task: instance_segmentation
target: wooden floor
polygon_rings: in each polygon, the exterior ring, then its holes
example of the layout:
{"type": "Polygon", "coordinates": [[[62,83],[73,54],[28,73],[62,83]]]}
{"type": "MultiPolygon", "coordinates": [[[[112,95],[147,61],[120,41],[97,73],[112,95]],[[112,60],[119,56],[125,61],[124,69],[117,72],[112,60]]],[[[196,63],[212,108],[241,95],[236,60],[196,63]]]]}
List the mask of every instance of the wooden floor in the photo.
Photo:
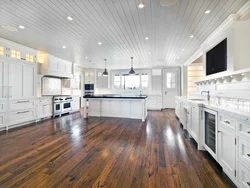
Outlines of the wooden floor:
{"type": "Polygon", "coordinates": [[[232,186],[219,167],[209,155],[205,152],[199,152],[196,148],[194,141],[190,139],[178,124],[173,110],[165,110],[163,111],[151,111],[148,116],[147,121],[143,123],[139,120],[135,120],[116,118],[91,118],[87,121],[83,120],[83,113],[78,113],[60,118],[47,120],[21,129],[11,131],[7,133],[3,132],[0,136],[0,187],[30,187],[34,188],[43,187],[115,187],[119,188],[126,187],[150,187],[154,188],[161,187],[172,187],[215,188],[232,187],[232,186]]]}

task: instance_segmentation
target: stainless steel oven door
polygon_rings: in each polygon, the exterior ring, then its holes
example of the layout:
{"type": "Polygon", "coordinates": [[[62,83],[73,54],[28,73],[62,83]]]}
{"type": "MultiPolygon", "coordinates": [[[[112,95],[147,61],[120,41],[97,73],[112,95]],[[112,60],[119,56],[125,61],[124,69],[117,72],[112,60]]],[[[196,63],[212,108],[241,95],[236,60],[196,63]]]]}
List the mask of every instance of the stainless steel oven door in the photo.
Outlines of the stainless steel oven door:
{"type": "Polygon", "coordinates": [[[62,110],[62,103],[54,103],[54,114],[61,114],[62,110]]]}
{"type": "Polygon", "coordinates": [[[62,105],[62,112],[68,112],[72,110],[72,103],[70,102],[63,102],[62,105]]]}

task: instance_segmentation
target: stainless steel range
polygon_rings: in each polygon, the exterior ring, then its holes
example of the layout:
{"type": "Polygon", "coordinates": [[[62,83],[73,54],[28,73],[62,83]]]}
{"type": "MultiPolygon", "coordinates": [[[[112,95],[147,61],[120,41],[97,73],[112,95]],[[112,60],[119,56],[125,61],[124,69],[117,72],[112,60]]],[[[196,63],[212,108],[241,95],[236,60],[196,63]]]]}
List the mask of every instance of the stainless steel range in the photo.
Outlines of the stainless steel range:
{"type": "Polygon", "coordinates": [[[72,102],[73,100],[71,96],[54,96],[53,99],[53,117],[57,116],[57,115],[61,116],[62,114],[69,113],[72,111],[72,102]]]}

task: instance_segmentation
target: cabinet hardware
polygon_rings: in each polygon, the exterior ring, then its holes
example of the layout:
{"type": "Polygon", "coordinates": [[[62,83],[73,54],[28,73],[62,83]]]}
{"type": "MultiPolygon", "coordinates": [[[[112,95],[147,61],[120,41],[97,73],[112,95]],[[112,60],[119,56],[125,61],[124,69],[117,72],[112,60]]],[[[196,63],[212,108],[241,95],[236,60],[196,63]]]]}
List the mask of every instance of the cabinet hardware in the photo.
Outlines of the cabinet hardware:
{"type": "Polygon", "coordinates": [[[250,181],[246,183],[249,185],[250,187],[250,181]]]}
{"type": "Polygon", "coordinates": [[[250,154],[247,154],[248,157],[250,157],[250,154]]]}
{"type": "Polygon", "coordinates": [[[236,176],[236,169],[235,171],[235,178],[236,176]]]}
{"type": "Polygon", "coordinates": [[[218,131],[218,133],[222,133],[222,131],[218,131]]]}
{"type": "Polygon", "coordinates": [[[237,141],[235,137],[235,145],[237,145],[237,141]]]}
{"type": "Polygon", "coordinates": [[[26,103],[31,101],[28,100],[26,101],[19,101],[16,103],[26,103]]]}
{"type": "Polygon", "coordinates": [[[250,131],[248,131],[248,134],[250,134],[250,131]]]}
{"type": "Polygon", "coordinates": [[[20,112],[15,113],[17,114],[21,114],[29,112],[30,111],[24,111],[20,112]]]}
{"type": "Polygon", "coordinates": [[[229,124],[231,123],[227,120],[224,120],[224,123],[229,124]]]}

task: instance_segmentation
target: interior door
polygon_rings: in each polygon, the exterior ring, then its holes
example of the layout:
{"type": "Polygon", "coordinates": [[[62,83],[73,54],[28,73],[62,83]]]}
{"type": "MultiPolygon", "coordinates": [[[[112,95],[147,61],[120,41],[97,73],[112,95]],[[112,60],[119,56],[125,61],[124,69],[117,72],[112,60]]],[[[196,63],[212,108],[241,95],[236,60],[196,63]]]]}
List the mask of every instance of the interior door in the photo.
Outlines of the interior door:
{"type": "Polygon", "coordinates": [[[180,69],[163,69],[163,108],[175,108],[175,96],[180,96],[180,69]]]}

